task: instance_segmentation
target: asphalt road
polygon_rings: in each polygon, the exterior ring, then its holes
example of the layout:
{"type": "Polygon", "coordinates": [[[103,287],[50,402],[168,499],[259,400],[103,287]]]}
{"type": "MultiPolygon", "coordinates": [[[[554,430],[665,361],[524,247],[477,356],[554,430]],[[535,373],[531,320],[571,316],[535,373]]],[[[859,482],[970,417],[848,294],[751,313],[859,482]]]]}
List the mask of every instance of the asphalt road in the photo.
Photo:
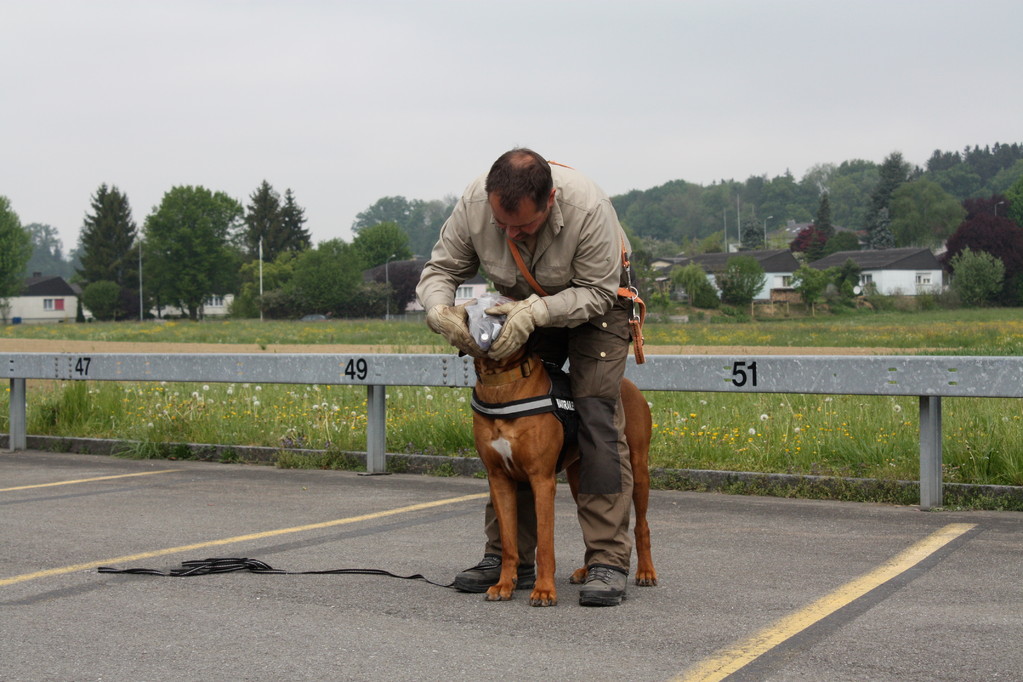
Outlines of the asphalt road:
{"type": "Polygon", "coordinates": [[[446,582],[481,556],[484,480],[393,475],[369,477],[347,472],[277,470],[267,467],[172,461],[137,461],[28,451],[0,454],[0,680],[314,679],[319,680],[654,680],[687,679],[778,680],[1022,680],[1023,665],[1023,513],[921,512],[917,508],[657,491],[652,494],[650,518],[660,586],[630,589],[623,605],[612,608],[581,608],[567,576],[584,551],[567,488],[559,491],[557,513],[558,607],[530,608],[525,591],[503,604],[418,581],[366,575],[263,575],[239,573],[176,578],[98,573],[97,566],[172,568],[189,559],[247,556],[290,571],[369,567],[446,582]]]}

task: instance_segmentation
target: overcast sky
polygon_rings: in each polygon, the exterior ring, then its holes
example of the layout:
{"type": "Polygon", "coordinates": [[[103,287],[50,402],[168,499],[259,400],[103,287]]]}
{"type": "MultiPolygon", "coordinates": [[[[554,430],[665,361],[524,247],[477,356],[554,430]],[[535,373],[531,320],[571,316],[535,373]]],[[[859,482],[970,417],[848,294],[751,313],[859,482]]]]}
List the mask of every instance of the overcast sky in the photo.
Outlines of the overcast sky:
{"type": "Polygon", "coordinates": [[[894,150],[921,166],[935,149],[960,150],[965,146],[1023,142],[1022,40],[1023,4],[1020,0],[746,1],[709,0],[527,1],[129,0],[0,0],[0,188],[24,224],[38,222],[59,228],[67,252],[74,246],[92,195],[103,182],[126,193],[139,226],[172,186],[199,184],[245,203],[264,178],[280,192],[292,188],[315,242],[337,237],[350,241],[354,216],[385,195],[428,200],[459,193],[503,151],[520,144],[584,171],[613,195],[678,179],[701,183],[791,172],[799,179],[812,165],[860,158],[878,162],[894,150]]]}

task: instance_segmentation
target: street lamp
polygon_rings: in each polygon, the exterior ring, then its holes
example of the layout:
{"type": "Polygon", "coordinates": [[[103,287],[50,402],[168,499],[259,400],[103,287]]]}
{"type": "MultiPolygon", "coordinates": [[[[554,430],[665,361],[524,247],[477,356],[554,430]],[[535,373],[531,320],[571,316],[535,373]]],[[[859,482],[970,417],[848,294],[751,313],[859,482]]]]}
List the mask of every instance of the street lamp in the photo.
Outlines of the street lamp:
{"type": "Polygon", "coordinates": [[[390,290],[389,283],[389,261],[395,258],[396,254],[392,253],[385,261],[385,284],[387,285],[386,298],[386,303],[385,320],[390,320],[389,313],[390,290]]]}
{"type": "Polygon", "coordinates": [[[260,321],[264,321],[263,302],[263,297],[264,293],[263,288],[263,238],[261,235],[259,239],[258,250],[259,272],[259,293],[260,321]]]}
{"type": "Polygon", "coordinates": [[[997,212],[998,206],[1003,204],[1006,202],[1002,201],[1000,201],[994,204],[994,216],[997,217],[997,212]]]}
{"type": "Polygon", "coordinates": [[[768,221],[774,217],[769,215],[764,221],[764,247],[765,251],[768,247],[767,232],[767,225],[768,221]]]}
{"type": "Polygon", "coordinates": [[[142,255],[142,240],[140,234],[138,242],[138,254],[139,276],[139,304],[140,308],[139,313],[139,318],[140,322],[144,321],[143,289],[142,255]]]}

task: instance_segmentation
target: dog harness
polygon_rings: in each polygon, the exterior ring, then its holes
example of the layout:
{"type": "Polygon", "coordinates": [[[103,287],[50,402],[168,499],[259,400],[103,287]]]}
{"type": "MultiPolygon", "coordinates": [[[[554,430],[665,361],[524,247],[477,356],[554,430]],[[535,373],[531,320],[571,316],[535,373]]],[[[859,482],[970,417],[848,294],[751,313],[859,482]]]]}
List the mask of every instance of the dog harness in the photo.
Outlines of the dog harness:
{"type": "MultiPolygon", "coordinates": [[[[503,403],[490,403],[480,400],[474,388],[471,400],[471,407],[473,411],[486,417],[510,420],[521,417],[547,413],[552,413],[561,422],[564,433],[564,443],[558,461],[557,470],[562,469],[562,460],[567,449],[576,443],[578,431],[578,418],[571,392],[569,375],[558,366],[545,362],[544,366],[551,381],[551,387],[547,394],[503,403]]],[[[524,370],[515,369],[510,371],[517,373],[524,370]]],[[[525,369],[526,375],[531,370],[525,369]]]]}

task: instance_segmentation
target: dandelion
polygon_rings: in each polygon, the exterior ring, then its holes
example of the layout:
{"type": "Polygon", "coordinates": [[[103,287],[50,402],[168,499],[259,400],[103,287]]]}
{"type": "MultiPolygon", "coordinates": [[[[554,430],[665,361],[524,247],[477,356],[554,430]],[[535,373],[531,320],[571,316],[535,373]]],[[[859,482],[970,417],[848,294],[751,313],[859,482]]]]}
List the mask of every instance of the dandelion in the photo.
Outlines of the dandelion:
{"type": "Polygon", "coordinates": [[[210,387],[209,386],[204,384],[202,388],[203,391],[209,391],[210,387]]]}
{"type": "Polygon", "coordinates": [[[706,405],[708,404],[706,400],[701,399],[699,402],[700,404],[705,406],[706,405]]]}
{"type": "Polygon", "coordinates": [[[770,417],[766,414],[762,414],[760,415],[760,419],[762,422],[766,422],[769,418],[770,417]]]}
{"type": "Polygon", "coordinates": [[[894,412],[899,413],[902,411],[902,406],[896,403],[893,407],[894,412]]]}
{"type": "Polygon", "coordinates": [[[757,433],[755,428],[750,428],[749,427],[748,432],[750,436],[755,436],[756,434],[757,433]]]}

